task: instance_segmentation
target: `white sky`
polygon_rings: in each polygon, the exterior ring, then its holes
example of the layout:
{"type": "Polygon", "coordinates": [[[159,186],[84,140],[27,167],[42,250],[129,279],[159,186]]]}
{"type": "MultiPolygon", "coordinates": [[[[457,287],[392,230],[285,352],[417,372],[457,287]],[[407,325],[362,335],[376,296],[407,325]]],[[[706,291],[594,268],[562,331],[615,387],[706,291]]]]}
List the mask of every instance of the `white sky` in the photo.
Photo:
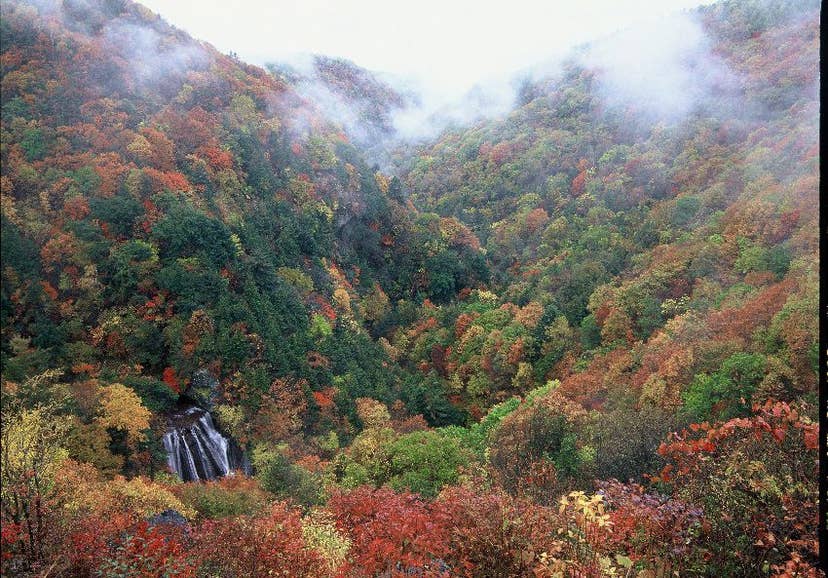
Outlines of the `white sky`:
{"type": "Polygon", "coordinates": [[[313,0],[141,0],[143,4],[162,15],[168,22],[213,45],[222,52],[234,51],[244,60],[257,64],[287,58],[298,53],[314,53],[346,58],[365,68],[418,79],[424,84],[454,93],[462,92],[478,81],[500,77],[564,52],[568,48],[641,22],[711,1],[705,0],[313,0]]]}

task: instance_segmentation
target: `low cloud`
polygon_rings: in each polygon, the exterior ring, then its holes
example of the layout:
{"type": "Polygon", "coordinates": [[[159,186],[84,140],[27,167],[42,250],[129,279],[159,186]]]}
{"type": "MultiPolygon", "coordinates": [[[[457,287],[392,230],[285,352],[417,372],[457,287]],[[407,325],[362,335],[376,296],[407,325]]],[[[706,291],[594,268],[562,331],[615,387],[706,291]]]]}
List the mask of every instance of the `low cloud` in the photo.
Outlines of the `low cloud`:
{"type": "Polygon", "coordinates": [[[393,123],[398,141],[418,141],[434,138],[449,126],[467,126],[484,119],[492,118],[506,114],[514,107],[517,88],[515,79],[506,78],[482,82],[474,85],[466,93],[450,94],[421,83],[411,83],[407,89],[417,94],[417,100],[409,106],[396,112],[393,117],[393,123]]]}
{"type": "MultiPolygon", "coordinates": [[[[165,81],[179,77],[191,70],[201,70],[209,66],[210,58],[208,53],[199,42],[190,38],[183,32],[174,28],[140,5],[109,3],[98,0],[29,0],[28,4],[43,16],[57,21],[68,29],[100,40],[104,51],[126,64],[125,88],[148,94],[157,93],[165,81]]],[[[116,88],[121,88],[118,78],[109,77],[101,80],[98,92],[107,95],[116,88]]]]}
{"type": "Polygon", "coordinates": [[[678,13],[667,17],[643,23],[591,44],[580,52],[577,61],[586,68],[596,70],[599,94],[610,106],[634,107],[660,121],[676,121],[684,118],[698,108],[706,106],[723,95],[732,94],[738,86],[738,80],[725,61],[714,54],[712,40],[706,32],[696,13],[678,13]]]}
{"type": "Polygon", "coordinates": [[[155,29],[143,24],[121,19],[109,21],[101,34],[117,54],[129,63],[131,76],[139,90],[153,89],[159,82],[168,77],[181,75],[190,70],[202,69],[210,62],[207,53],[198,45],[191,42],[181,43],[179,38],[168,39],[159,34],[155,29]]]}
{"type": "MultiPolygon", "coordinates": [[[[713,43],[696,13],[676,13],[669,16],[641,23],[568,53],[578,65],[596,72],[596,90],[607,106],[634,109],[655,121],[673,122],[681,120],[701,107],[720,106],[738,92],[739,80],[724,60],[714,53],[713,43]]],[[[394,133],[382,135],[384,146],[433,139],[449,127],[468,126],[477,122],[506,115],[520,103],[520,89],[523,84],[544,81],[558,77],[565,55],[540,55],[538,63],[499,77],[492,77],[464,90],[453,84],[419,78],[386,76],[384,80],[398,92],[409,95],[404,106],[390,111],[394,133]]],[[[365,135],[360,115],[354,112],[352,105],[322,85],[312,75],[298,86],[298,90],[314,101],[334,120],[342,125],[355,140],[377,138],[376,134],[365,135]]]]}

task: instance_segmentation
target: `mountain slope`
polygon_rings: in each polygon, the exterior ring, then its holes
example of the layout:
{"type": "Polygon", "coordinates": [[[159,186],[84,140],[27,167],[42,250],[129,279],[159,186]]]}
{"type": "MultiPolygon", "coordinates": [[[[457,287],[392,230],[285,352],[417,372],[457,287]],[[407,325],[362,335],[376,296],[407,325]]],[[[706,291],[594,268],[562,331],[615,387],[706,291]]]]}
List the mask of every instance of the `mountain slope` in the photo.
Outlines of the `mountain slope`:
{"type": "Polygon", "coordinates": [[[407,102],[377,77],[347,62],[317,57],[309,71],[251,67],[175,29],[139,5],[123,0],[1,1],[2,266],[0,272],[3,572],[11,575],[340,576],[542,576],[673,575],[817,576],[817,438],[819,119],[818,85],[819,7],[815,2],[728,0],[659,22],[658,50],[643,50],[626,32],[574,51],[557,74],[524,83],[516,108],[506,116],[448,130],[431,142],[395,149],[396,178],[370,166],[392,136],[392,115],[407,102]],[[211,424],[183,455],[220,455],[195,447],[222,434],[239,442],[254,472],[186,484],[174,475],[160,439],[169,428],[195,425],[211,424]]]}
{"type": "MultiPolygon", "coordinates": [[[[699,14],[711,36],[719,39],[712,49],[738,77],[733,88],[707,95],[692,114],[674,121],[652,122],[646,103],[609,106],[600,72],[572,61],[559,79],[539,83],[535,92],[540,95],[505,118],[461,132],[451,132],[413,158],[403,177],[416,205],[461,219],[482,240],[496,280],[492,288],[505,303],[524,308],[531,303],[545,315],[533,334],[520,337],[537,379],[565,375],[581,353],[620,341],[645,341],[673,318],[689,311],[704,315],[719,308],[729,293],[747,285],[745,298],[765,287],[786,283],[787,272],[815,290],[817,243],[818,158],[815,59],[819,43],[815,11],[790,21],[778,15],[771,28],[738,39],[725,38],[720,30],[736,8],[718,5],[699,14]],[[567,341],[552,348],[544,334],[558,316],[567,341]],[[776,50],[770,58],[757,58],[757,45],[772,44],[776,50]],[[570,359],[556,371],[551,370],[567,351],[570,359]],[[778,86],[786,86],[787,96],[781,98],[778,86]],[[557,351],[545,358],[542,349],[557,351]]],[[[815,386],[813,368],[802,367],[801,380],[815,386]]],[[[452,348],[459,363],[459,346],[445,337],[439,346],[452,348]]],[[[502,352],[518,342],[515,333],[501,345],[502,352]]],[[[454,325],[455,312],[444,323],[454,325]]],[[[497,387],[509,389],[509,380],[497,387]]]]}
{"type": "Polygon", "coordinates": [[[486,272],[459,265],[449,287],[430,288],[428,259],[447,258],[467,263],[477,257],[468,245],[444,243],[425,248],[435,229],[431,219],[408,208],[388,177],[374,173],[341,131],[291,86],[187,37],[138,5],[127,2],[24,4],[4,1],[3,38],[3,325],[3,366],[6,379],[17,380],[51,367],[76,368],[77,374],[133,381],[153,396],[166,390],[160,379],[184,388],[195,370],[208,366],[221,379],[253,391],[236,400],[255,404],[277,374],[310,380],[311,389],[330,386],[331,371],[309,365],[311,351],[329,358],[337,375],[356,371],[372,395],[392,401],[397,378],[380,370],[384,354],[361,326],[377,314],[364,311],[359,301],[363,295],[386,301],[430,295],[444,299],[486,272]]]}

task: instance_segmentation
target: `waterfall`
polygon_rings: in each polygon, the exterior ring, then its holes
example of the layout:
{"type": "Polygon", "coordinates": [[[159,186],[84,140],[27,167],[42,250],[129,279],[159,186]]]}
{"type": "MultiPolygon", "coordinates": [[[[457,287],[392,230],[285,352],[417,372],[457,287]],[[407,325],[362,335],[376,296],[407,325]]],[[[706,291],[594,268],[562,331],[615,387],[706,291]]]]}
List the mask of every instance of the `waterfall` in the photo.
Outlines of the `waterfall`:
{"type": "Polygon", "coordinates": [[[191,407],[172,415],[170,419],[170,428],[163,437],[163,444],[168,456],[168,465],[183,481],[210,480],[227,475],[236,470],[241,470],[247,473],[251,472],[249,463],[236,443],[221,434],[216,428],[210,413],[196,406],[191,407]]]}

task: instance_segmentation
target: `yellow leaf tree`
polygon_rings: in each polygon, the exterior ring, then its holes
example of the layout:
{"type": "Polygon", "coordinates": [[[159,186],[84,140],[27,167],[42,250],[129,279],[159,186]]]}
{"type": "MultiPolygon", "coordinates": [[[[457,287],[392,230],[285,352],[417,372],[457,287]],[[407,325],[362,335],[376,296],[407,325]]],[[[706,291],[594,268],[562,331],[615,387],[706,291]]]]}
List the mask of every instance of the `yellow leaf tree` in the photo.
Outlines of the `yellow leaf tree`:
{"type": "Polygon", "coordinates": [[[134,449],[138,443],[146,439],[146,431],[150,426],[151,412],[144,406],[141,400],[134,390],[120,383],[114,383],[101,388],[99,413],[96,420],[102,427],[123,431],[126,435],[127,445],[134,449]]]}
{"type": "Polygon", "coordinates": [[[55,472],[67,455],[62,446],[68,425],[64,419],[55,416],[51,407],[37,406],[31,409],[17,405],[4,407],[2,413],[2,432],[0,436],[0,481],[2,485],[1,497],[3,522],[11,522],[20,526],[23,533],[28,556],[32,561],[42,560],[44,556],[44,544],[48,523],[48,514],[45,504],[52,491],[55,472]]]}

